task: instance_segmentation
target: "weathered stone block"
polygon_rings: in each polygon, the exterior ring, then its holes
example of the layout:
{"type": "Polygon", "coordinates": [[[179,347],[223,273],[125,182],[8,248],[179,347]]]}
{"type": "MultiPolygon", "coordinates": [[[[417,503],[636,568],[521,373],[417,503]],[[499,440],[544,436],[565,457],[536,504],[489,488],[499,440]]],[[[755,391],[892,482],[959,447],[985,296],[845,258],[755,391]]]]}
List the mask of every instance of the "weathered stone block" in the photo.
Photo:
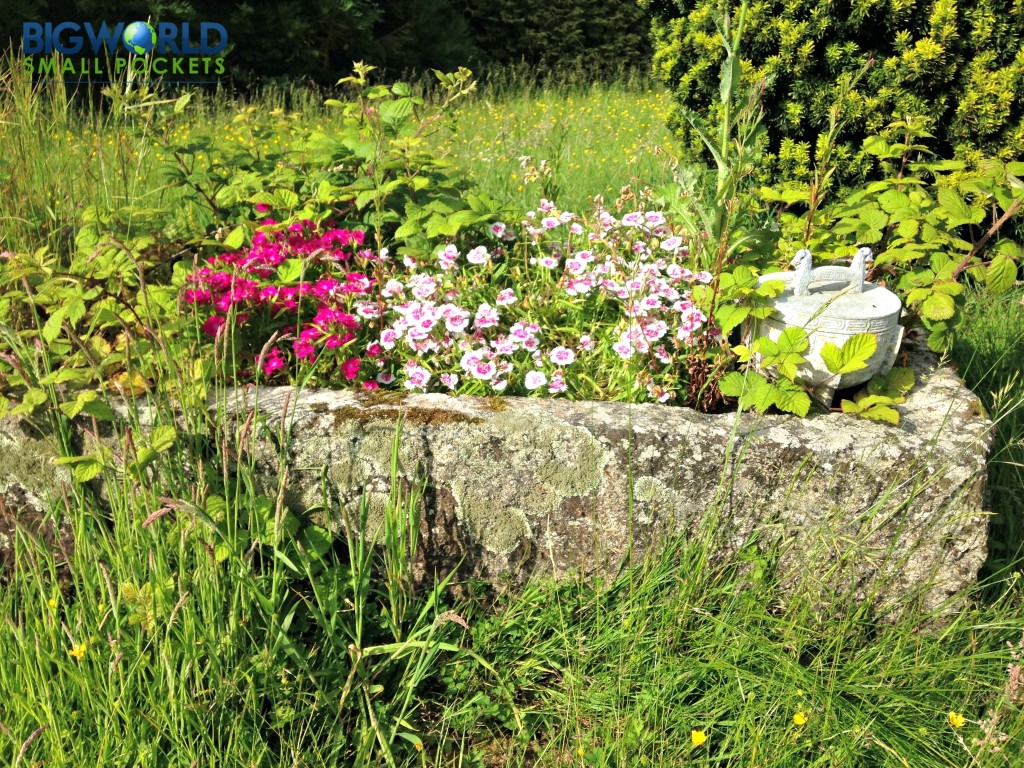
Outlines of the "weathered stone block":
{"type": "MultiPolygon", "coordinates": [[[[906,346],[918,378],[897,427],[830,412],[803,419],[782,415],[701,414],[684,408],[526,398],[454,398],[436,394],[385,397],[340,391],[244,388],[229,392],[219,424],[231,434],[252,416],[247,445],[264,486],[276,496],[282,456],[288,468],[284,499],[296,513],[311,512],[337,531],[343,507],[353,511],[366,493],[372,528],[379,524],[391,487],[393,440],[401,423],[396,473],[407,489],[425,479],[421,525],[422,577],[459,568],[458,576],[516,585],[535,573],[614,574],[628,553],[637,560],[671,534],[705,535],[713,521],[718,557],[726,557],[755,538],[761,548],[781,543],[780,567],[792,589],[801,585],[827,596],[834,590],[852,588],[880,607],[898,605],[913,595],[931,609],[975,580],[986,555],[987,518],[984,492],[991,427],[977,398],[919,343],[906,346]]],[[[25,491],[40,499],[38,488],[67,482],[38,462],[9,480],[3,495],[25,491]]],[[[14,421],[0,421],[0,465],[15,467],[40,446],[20,450],[14,421]]]]}

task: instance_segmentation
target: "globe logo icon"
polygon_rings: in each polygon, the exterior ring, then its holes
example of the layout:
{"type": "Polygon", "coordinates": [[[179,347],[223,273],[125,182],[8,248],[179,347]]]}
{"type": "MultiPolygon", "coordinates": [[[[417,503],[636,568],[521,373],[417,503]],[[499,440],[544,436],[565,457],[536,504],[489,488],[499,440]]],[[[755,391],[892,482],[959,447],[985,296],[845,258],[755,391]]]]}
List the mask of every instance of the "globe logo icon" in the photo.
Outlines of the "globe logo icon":
{"type": "Polygon", "coordinates": [[[145,22],[137,21],[128,25],[125,29],[123,35],[123,41],[126,48],[130,51],[140,56],[148,54],[154,47],[156,43],[156,34],[152,26],[145,22]]]}

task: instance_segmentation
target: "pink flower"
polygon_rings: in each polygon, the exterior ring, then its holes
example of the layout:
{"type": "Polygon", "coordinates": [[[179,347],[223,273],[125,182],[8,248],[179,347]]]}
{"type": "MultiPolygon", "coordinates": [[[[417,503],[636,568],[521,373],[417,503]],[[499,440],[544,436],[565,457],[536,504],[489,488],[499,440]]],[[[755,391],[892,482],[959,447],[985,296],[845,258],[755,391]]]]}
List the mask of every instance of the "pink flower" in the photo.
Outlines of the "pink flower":
{"type": "Polygon", "coordinates": [[[389,328],[382,331],[379,344],[385,349],[389,350],[393,349],[399,337],[395,330],[389,328]]]}
{"type": "Polygon", "coordinates": [[[552,229],[558,227],[561,222],[557,218],[553,217],[544,217],[541,222],[542,227],[546,229],[552,229]]]}
{"type": "Polygon", "coordinates": [[[459,375],[452,373],[442,373],[439,377],[443,385],[452,390],[457,386],[459,379],[459,375]]]}
{"type": "Polygon", "coordinates": [[[575,360],[575,353],[569,348],[563,346],[559,346],[549,351],[549,357],[554,364],[561,366],[566,366],[572,364],[575,360]]]}
{"type": "Polygon", "coordinates": [[[484,246],[478,246],[467,253],[466,258],[469,263],[476,265],[486,264],[489,259],[489,254],[487,250],[484,246]]]}
{"type": "Polygon", "coordinates": [[[540,201],[538,208],[544,212],[550,212],[555,210],[555,206],[554,203],[546,199],[542,198],[540,201]]]}
{"type": "Polygon", "coordinates": [[[270,376],[277,371],[284,367],[285,363],[283,355],[279,348],[272,347],[264,357],[261,363],[261,369],[266,376],[270,376]]]}
{"type": "Polygon", "coordinates": [[[499,306],[505,306],[513,304],[518,300],[513,289],[509,288],[510,289],[505,289],[499,292],[496,298],[496,304],[499,306]]]}
{"type": "Polygon", "coordinates": [[[506,225],[501,222],[494,222],[490,227],[490,232],[496,237],[500,238],[505,234],[506,230],[506,225]]]}
{"type": "Polygon", "coordinates": [[[587,335],[582,335],[579,340],[580,349],[584,351],[590,351],[593,347],[593,342],[591,336],[587,335]]]}
{"type": "Polygon", "coordinates": [[[495,374],[497,369],[493,362],[489,361],[480,361],[469,371],[476,379],[483,380],[490,380],[495,374]]]}
{"type": "Polygon", "coordinates": [[[211,336],[216,336],[225,323],[225,317],[218,315],[212,315],[204,321],[201,327],[203,332],[211,336]]]}
{"type": "Polygon", "coordinates": [[[300,361],[308,358],[315,357],[315,349],[312,343],[303,339],[299,339],[293,342],[293,350],[296,356],[300,361]]]}
{"type": "Polygon", "coordinates": [[[404,370],[406,376],[405,387],[408,389],[425,389],[431,376],[428,370],[417,364],[410,362],[405,365],[404,370]]]}
{"type": "Polygon", "coordinates": [[[271,206],[267,204],[261,203],[257,203],[256,208],[257,212],[264,213],[271,210],[271,206]]]}
{"type": "Polygon", "coordinates": [[[369,390],[375,390],[379,388],[378,382],[370,380],[364,381],[362,385],[364,389],[369,390]]]}
{"type": "Polygon", "coordinates": [[[390,384],[395,381],[396,377],[392,373],[384,371],[377,375],[376,380],[382,385],[386,386],[390,384]]]}
{"type": "Polygon", "coordinates": [[[613,345],[613,349],[623,360],[628,359],[633,355],[633,349],[629,342],[627,341],[620,340],[613,345]]]}
{"type": "Polygon", "coordinates": [[[487,303],[481,303],[476,313],[474,320],[476,328],[481,329],[498,325],[500,316],[497,310],[493,308],[487,303]]]}
{"type": "Polygon", "coordinates": [[[567,391],[568,388],[564,380],[564,374],[560,369],[552,375],[548,388],[549,393],[556,394],[567,391]]]}
{"type": "Polygon", "coordinates": [[[546,384],[547,380],[543,372],[535,370],[532,370],[527,373],[524,380],[524,385],[527,390],[534,390],[546,384]]]}
{"type": "Polygon", "coordinates": [[[347,380],[354,380],[358,375],[361,364],[361,360],[358,358],[350,358],[342,364],[341,369],[343,374],[347,380]]]}
{"type": "Polygon", "coordinates": [[[677,251],[682,246],[682,239],[677,236],[673,236],[662,241],[660,246],[662,250],[673,252],[677,251]]]}

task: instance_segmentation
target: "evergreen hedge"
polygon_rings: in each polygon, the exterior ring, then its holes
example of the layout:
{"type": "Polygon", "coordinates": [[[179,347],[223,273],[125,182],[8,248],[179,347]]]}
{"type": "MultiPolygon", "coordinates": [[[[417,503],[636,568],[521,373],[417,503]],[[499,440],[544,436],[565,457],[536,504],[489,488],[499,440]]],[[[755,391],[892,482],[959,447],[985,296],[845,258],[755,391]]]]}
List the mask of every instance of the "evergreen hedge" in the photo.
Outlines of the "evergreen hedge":
{"type": "MultiPolygon", "coordinates": [[[[748,6],[746,38],[743,42],[742,69],[745,83],[768,80],[764,97],[767,153],[762,171],[771,180],[806,178],[816,142],[829,125],[829,111],[835,104],[846,121],[839,135],[841,181],[851,184],[868,176],[872,167],[871,156],[862,150],[863,138],[886,130],[893,121],[911,121],[935,136],[929,145],[941,155],[975,160],[992,155],[1004,160],[1020,159],[1024,143],[1024,0],[977,0],[959,5],[953,0],[757,0],[748,6]]],[[[679,105],[672,122],[692,158],[704,150],[682,113],[689,108],[714,120],[717,107],[720,66],[726,56],[715,23],[723,9],[719,0],[639,0],[653,18],[654,74],[671,88],[679,105]]]]}

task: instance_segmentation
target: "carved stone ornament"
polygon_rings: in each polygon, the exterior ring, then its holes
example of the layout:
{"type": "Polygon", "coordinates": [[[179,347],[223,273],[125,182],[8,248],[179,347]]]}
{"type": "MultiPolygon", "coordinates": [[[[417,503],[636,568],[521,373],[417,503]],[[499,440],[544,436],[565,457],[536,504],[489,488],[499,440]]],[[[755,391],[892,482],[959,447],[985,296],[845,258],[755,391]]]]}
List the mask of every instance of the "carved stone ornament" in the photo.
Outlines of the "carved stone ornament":
{"type": "Polygon", "coordinates": [[[775,341],[787,327],[801,327],[808,333],[810,348],[804,355],[808,361],[798,369],[798,376],[814,388],[812,395],[824,405],[829,406],[836,390],[864,383],[877,374],[886,374],[895,362],[904,330],[898,323],[903,306],[895,294],[883,287],[865,280],[866,271],[872,255],[871,248],[860,248],[849,266],[826,266],[813,268],[811,252],[805,249],[798,252],[792,262],[793,271],[766,274],[759,278],[759,284],[772,280],[782,280],[788,287],[772,301],[775,313],[767,319],[748,322],[744,329],[744,339],[748,341],[764,335],[775,341]],[[841,347],[850,337],[861,333],[871,333],[877,337],[877,347],[866,368],[837,377],[830,373],[821,357],[821,351],[828,341],[841,347]]]}

